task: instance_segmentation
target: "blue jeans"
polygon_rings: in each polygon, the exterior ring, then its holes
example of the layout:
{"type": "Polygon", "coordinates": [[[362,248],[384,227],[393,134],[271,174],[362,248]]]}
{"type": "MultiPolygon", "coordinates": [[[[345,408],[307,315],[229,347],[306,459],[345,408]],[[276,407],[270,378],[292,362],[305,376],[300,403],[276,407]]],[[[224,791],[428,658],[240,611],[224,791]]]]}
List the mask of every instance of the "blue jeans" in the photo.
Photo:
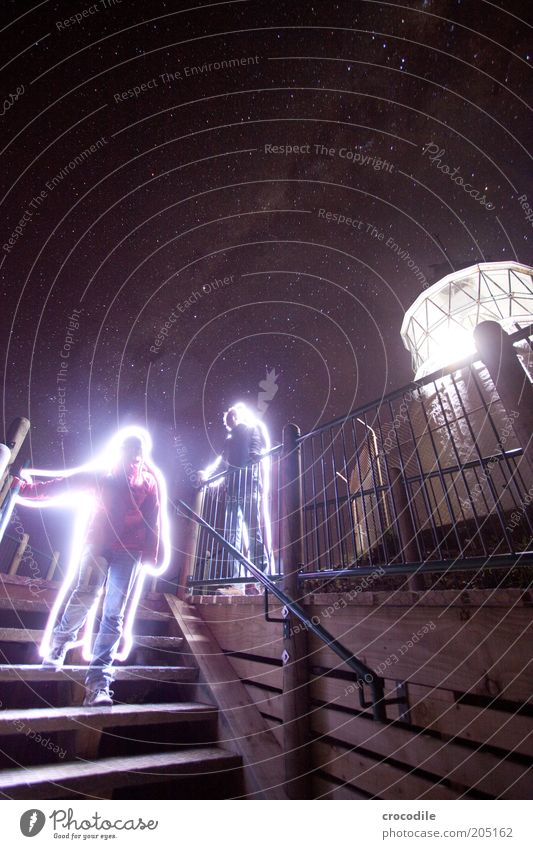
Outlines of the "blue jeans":
{"type": "Polygon", "coordinates": [[[75,642],[79,631],[83,625],[100,589],[106,583],[100,625],[93,647],[92,656],[86,677],[86,685],[91,689],[109,685],[113,679],[112,665],[120,643],[126,606],[137,576],[141,552],[111,551],[107,558],[96,554],[91,546],[87,546],[84,551],[80,560],[76,585],[68,600],[61,619],[53,630],[52,648],[75,642]],[[85,586],[88,575],[93,569],[96,573],[96,581],[89,586],[85,586]]]}

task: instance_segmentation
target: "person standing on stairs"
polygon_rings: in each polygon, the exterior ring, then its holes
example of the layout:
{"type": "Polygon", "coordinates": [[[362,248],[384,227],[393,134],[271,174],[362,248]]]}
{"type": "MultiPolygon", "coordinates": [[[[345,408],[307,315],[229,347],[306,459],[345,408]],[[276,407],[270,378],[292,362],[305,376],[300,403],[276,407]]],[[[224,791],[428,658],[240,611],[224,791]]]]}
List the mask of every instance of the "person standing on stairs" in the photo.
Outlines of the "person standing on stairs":
{"type": "MultiPolygon", "coordinates": [[[[247,408],[242,404],[235,404],[224,413],[223,420],[227,433],[222,453],[216,465],[222,465],[228,472],[225,478],[225,535],[229,543],[241,551],[245,542],[250,560],[262,571],[267,573],[269,565],[269,557],[264,538],[262,501],[264,493],[261,461],[266,448],[265,437],[257,422],[248,412],[247,408]]],[[[262,589],[255,583],[237,584],[219,588],[218,593],[225,595],[241,594],[254,595],[261,593],[262,589]]],[[[234,560],[231,567],[233,579],[241,578],[242,568],[239,560],[234,560]]]]}
{"type": "Polygon", "coordinates": [[[104,591],[101,619],[94,643],[85,681],[86,691],[84,705],[95,706],[112,705],[112,693],[109,688],[114,678],[113,665],[122,636],[125,612],[141,568],[155,569],[158,558],[160,534],[160,497],[158,481],[145,462],[145,448],[140,437],[131,435],[124,438],[112,465],[108,470],[83,470],[71,475],[37,483],[15,479],[20,485],[19,501],[23,506],[26,499],[35,500],[44,506],[46,501],[66,494],[70,496],[87,495],[92,499],[87,508],[91,511],[73,589],[68,597],[61,619],[54,627],[43,665],[61,669],[68,650],[75,642],[103,587],[104,591]],[[87,586],[91,573],[97,579],[87,586]]]}

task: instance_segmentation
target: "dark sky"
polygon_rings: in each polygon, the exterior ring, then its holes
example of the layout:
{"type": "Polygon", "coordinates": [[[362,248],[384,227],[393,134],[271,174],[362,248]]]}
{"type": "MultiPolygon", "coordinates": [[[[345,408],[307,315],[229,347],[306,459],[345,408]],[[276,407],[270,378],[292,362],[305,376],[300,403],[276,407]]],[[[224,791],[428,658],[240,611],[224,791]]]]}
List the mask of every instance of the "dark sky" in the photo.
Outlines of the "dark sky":
{"type": "Polygon", "coordinates": [[[1,229],[3,425],[19,414],[31,417],[33,462],[46,467],[77,464],[119,424],[145,422],[157,437],[159,454],[176,480],[185,475],[185,466],[205,463],[223,439],[220,414],[232,401],[246,400],[255,408],[268,369],[266,421],[277,441],[284,423],[293,419],[305,430],[407,383],[414,374],[399,334],[403,313],[427,284],[452,271],[484,259],[531,261],[531,225],[522,204],[533,204],[529,175],[531,29],[527,2],[470,0],[268,2],[255,0],[212,3],[115,0],[32,3],[2,0],[3,67],[1,229]],[[460,174],[477,198],[451,178],[460,174]],[[353,219],[354,224],[333,220],[334,215],[353,219]]]}

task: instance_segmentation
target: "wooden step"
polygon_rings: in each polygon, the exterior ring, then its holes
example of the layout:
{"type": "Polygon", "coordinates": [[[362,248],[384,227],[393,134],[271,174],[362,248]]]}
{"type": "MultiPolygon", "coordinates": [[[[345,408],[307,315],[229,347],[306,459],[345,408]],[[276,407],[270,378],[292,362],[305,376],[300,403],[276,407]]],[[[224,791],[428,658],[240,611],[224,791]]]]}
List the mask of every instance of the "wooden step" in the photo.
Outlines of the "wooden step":
{"type": "MultiPolygon", "coordinates": [[[[147,648],[166,649],[170,651],[178,651],[183,647],[183,637],[166,636],[134,635],[134,644],[133,648],[147,648]]],[[[44,634],[44,630],[40,629],[10,628],[0,628],[0,643],[4,642],[13,643],[33,643],[39,646],[44,634]]]]}
{"type": "MultiPolygon", "coordinates": [[[[40,665],[2,664],[0,668],[0,682],[28,681],[33,682],[61,682],[68,681],[83,682],[87,673],[88,666],[64,666],[58,670],[40,665]]],[[[116,681],[133,680],[144,681],[149,680],[155,680],[162,683],[187,682],[197,681],[198,671],[196,667],[171,666],[115,666],[114,671],[114,677],[116,681]]]]}
{"type": "MultiPolygon", "coordinates": [[[[0,611],[5,610],[23,613],[43,613],[48,615],[52,607],[51,603],[37,599],[19,598],[13,596],[8,598],[0,597],[0,611]]],[[[144,621],[163,622],[174,621],[171,613],[154,610],[140,605],[136,614],[136,618],[144,621]]]]}
{"type": "MultiPolygon", "coordinates": [[[[50,596],[54,598],[63,583],[63,579],[57,580],[51,580],[16,574],[12,575],[0,572],[0,593],[5,596],[10,596],[14,594],[20,595],[24,595],[21,589],[31,593],[34,598],[36,595],[43,596],[47,600],[50,596]]],[[[160,603],[164,598],[164,592],[147,591],[146,583],[141,597],[144,603],[149,602],[153,602],[160,603]]]]}
{"type": "Polygon", "coordinates": [[[193,722],[212,720],[217,717],[217,708],[211,705],[194,702],[133,705],[115,705],[111,707],[71,707],[0,711],[0,736],[8,736],[20,733],[21,725],[25,734],[31,731],[40,732],[49,732],[61,730],[77,730],[81,728],[99,728],[141,725],[153,725],[166,723],[193,722]]]}
{"type": "Polygon", "coordinates": [[[129,757],[118,757],[86,762],[67,763],[27,769],[20,768],[0,771],[0,795],[7,799],[60,798],[87,795],[93,800],[109,798],[113,788],[144,784],[154,784],[197,774],[220,774],[221,782],[227,782],[229,773],[239,769],[241,765],[241,757],[218,748],[193,748],[179,752],[168,752],[129,757]]]}

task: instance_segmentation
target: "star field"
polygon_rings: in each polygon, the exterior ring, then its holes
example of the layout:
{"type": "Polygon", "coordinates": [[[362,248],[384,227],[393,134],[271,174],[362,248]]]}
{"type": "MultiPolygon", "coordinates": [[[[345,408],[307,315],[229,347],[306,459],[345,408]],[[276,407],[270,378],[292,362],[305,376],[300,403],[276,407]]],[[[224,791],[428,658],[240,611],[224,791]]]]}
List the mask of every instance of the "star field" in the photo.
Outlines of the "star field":
{"type": "Polygon", "coordinates": [[[256,405],[260,381],[274,368],[279,388],[264,417],[276,440],[289,419],[306,430],[409,381],[413,373],[399,333],[404,312],[423,289],[451,271],[481,261],[510,259],[531,263],[530,225],[518,198],[533,198],[528,172],[530,48],[527,4],[450,0],[398,4],[367,0],[268,3],[258,0],[188,4],[165,2],[29,3],[8,1],[0,11],[5,47],[2,153],[3,409],[4,425],[18,414],[31,417],[31,451],[40,464],[76,463],[118,423],[147,423],[178,487],[184,475],[172,447],[178,437],[193,465],[201,466],[218,450],[223,436],[220,413],[235,399],[256,405]],[[80,312],[67,359],[61,356],[72,310],[80,312]],[[62,419],[57,374],[65,372],[62,419]],[[431,144],[441,153],[432,161],[424,148],[431,144]],[[451,175],[472,187],[469,194],[451,175]]]}

